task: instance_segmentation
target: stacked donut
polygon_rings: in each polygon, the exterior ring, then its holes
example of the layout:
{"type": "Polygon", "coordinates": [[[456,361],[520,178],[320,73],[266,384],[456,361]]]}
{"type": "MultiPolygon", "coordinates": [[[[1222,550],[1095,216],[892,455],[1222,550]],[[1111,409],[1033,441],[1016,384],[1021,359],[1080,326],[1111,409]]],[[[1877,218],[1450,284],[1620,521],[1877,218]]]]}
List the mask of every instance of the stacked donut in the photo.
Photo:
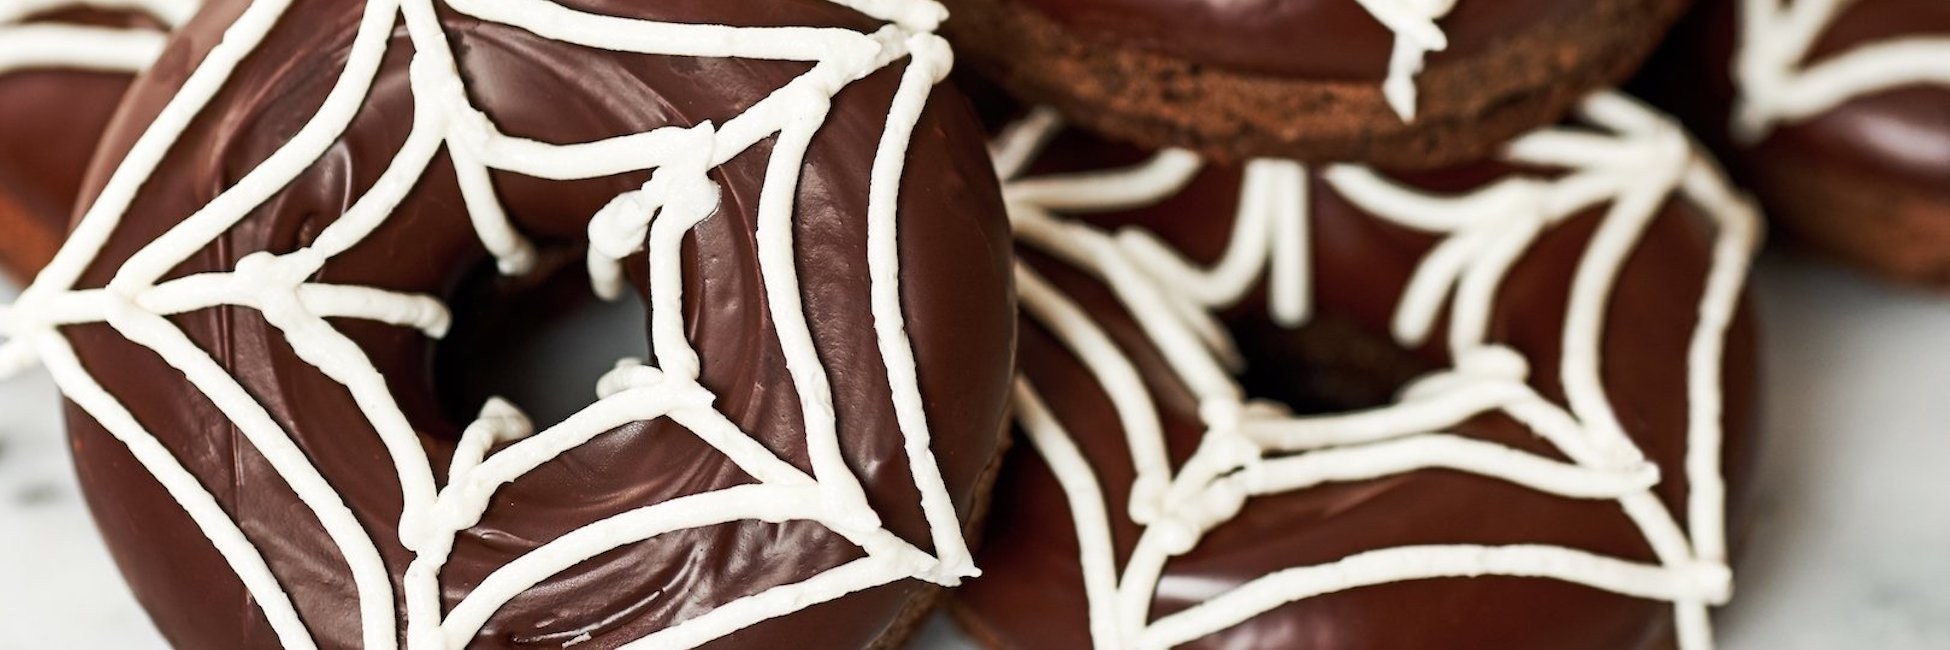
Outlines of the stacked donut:
{"type": "Polygon", "coordinates": [[[1703,0],[1692,17],[1681,0],[210,0],[34,0],[0,15],[0,258],[31,285],[0,317],[0,375],[45,365],[64,392],[77,473],[116,563],[164,636],[180,648],[899,647],[944,602],[974,641],[992,648],[1336,647],[1707,648],[1715,609],[1731,601],[1739,505],[1756,439],[1756,343],[1743,285],[1762,230],[1754,207],[1675,119],[1616,89],[1665,43],[1637,90],[1688,118],[1795,231],[1846,256],[1919,281],[1950,279],[1950,158],[1945,44],[1950,15],[1924,0],[1703,0]],[[493,392],[489,358],[590,298],[643,304],[641,351],[575,389],[596,397],[569,415],[538,418],[493,392]]]}

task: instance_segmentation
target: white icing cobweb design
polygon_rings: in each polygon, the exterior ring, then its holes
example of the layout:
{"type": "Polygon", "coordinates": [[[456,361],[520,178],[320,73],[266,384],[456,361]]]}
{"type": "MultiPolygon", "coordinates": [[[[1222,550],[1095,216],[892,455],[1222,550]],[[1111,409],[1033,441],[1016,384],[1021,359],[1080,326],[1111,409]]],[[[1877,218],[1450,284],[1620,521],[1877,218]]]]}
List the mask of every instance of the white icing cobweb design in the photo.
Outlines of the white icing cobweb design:
{"type": "Polygon", "coordinates": [[[1192,153],[1167,150],[1132,168],[1029,177],[1023,172],[1059,127],[1052,113],[1038,112],[1004,132],[994,147],[1019,242],[1082,270],[1109,287],[1198,402],[1206,431],[1196,452],[1179,468],[1170,467],[1158,412],[1134,364],[1080,305],[1024,263],[1016,268],[1023,309],[1081,361],[1111,398],[1127,438],[1136,477],[1129,504],[1110,504],[1075,442],[1027,378],[1016,384],[1017,419],[1063,488],[1076,522],[1092,637],[1098,648],[1165,648],[1198,639],[1295,600],[1371,585],[1428,578],[1503,575],[1565,580],[1612,592],[1674,603],[1681,646],[1698,649],[1712,645],[1708,608],[1730,596],[1721,476],[1721,362],[1724,342],[1758,237],[1758,217],[1675,125],[1621,95],[1601,94],[1584,101],[1578,114],[1596,130],[1560,127],[1535,131],[1508,144],[1504,158],[1525,167],[1565,170],[1556,177],[1518,175],[1461,195],[1434,195],[1406,187],[1359,166],[1338,165],[1321,170],[1328,185],[1358,207],[1398,226],[1437,235],[1440,243],[1422,258],[1394,315],[1394,337],[1406,345],[1425,340],[1445,302],[1452,317],[1446,343],[1456,366],[1418,379],[1389,407],[1330,415],[1294,416],[1280,405],[1251,399],[1230,375],[1240,361],[1214,311],[1237,302],[1265,275],[1274,318],[1289,327],[1306,321],[1310,305],[1307,170],[1293,161],[1258,160],[1248,163],[1230,246],[1211,268],[1199,267],[1144,230],[1107,231],[1056,214],[1114,210],[1155,203],[1189,182],[1202,164],[1192,153]],[[1152,620],[1148,610],[1167,561],[1194,548],[1205,532],[1228,521],[1252,497],[1395,475],[1423,469],[1465,472],[1566,498],[1615,501],[1642,532],[1658,561],[1646,563],[1550,545],[1441,545],[1374,549],[1323,565],[1297,566],[1266,575],[1181,612],[1152,620]],[[1663,204],[1673,195],[1694,202],[1718,227],[1712,262],[1688,351],[1687,511],[1674,514],[1651,490],[1662,478],[1616,417],[1602,384],[1600,351],[1608,299],[1622,266],[1663,204]],[[1568,406],[1550,401],[1526,383],[1529,361],[1485,336],[1502,277],[1541,234],[1575,213],[1603,208],[1601,224],[1576,269],[1563,337],[1562,375],[1568,406]],[[1533,431],[1570,462],[1444,432],[1475,415],[1500,411],[1533,431]],[[1126,566],[1114,567],[1109,509],[1122,507],[1144,529],[1126,566]]]}
{"type": "Polygon", "coordinates": [[[256,0],[247,7],[134,146],[52,264],[0,318],[0,377],[42,362],[66,394],[128,448],[182,506],[236,572],[286,648],[316,647],[276,574],[207,490],[83,366],[59,326],[100,322],[161,356],[223,412],[316,516],[351,568],[365,648],[393,648],[401,637],[391,582],[373,540],[291,437],[229,372],[165,317],[224,305],[254,310],[285,336],[298,356],[347,389],[380,436],[401,481],[405,505],[397,533],[415,557],[404,578],[405,643],[414,649],[459,648],[506,602],[550,576],[607,550],[669,532],[744,520],[816,522],[862,548],[863,557],[804,580],[746,596],[634,642],[634,647],[693,647],[750,625],[868,588],[912,577],[949,586],[976,573],[936,461],[901,310],[896,212],[908,142],[932,89],[953,66],[948,45],[932,32],[946,11],[928,0],[834,0],[886,24],[872,33],[817,27],[754,28],[653,22],[579,12],[544,0],[446,0],[452,11],[576,45],[619,52],[804,62],[811,68],[738,116],[693,127],[668,127],[586,143],[548,143],[507,136],[469,100],[432,0],[368,0],[342,74],[311,121],[256,169],[131,257],[104,289],[75,288],[161,159],[292,4],[293,0],[256,0]],[[599,293],[616,295],[622,258],[647,252],[655,268],[650,290],[652,366],[627,360],[600,381],[598,402],[539,432],[513,404],[493,400],[465,431],[441,490],[415,432],[364,351],[327,319],[363,319],[442,335],[450,324],[448,308],[434,297],[307,281],[329,260],[359,244],[384,222],[442,150],[451,157],[474,229],[506,273],[523,273],[534,263],[534,250],[501,211],[490,169],[561,181],[649,171],[648,183],[611,201],[591,222],[589,265],[599,293]],[[791,227],[802,161],[836,94],[851,83],[904,59],[906,63],[871,170],[867,221],[874,326],[935,554],[886,531],[841,456],[828,381],[802,312],[791,227]],[[758,255],[769,309],[804,415],[811,474],[779,458],[713,408],[714,395],[698,382],[700,361],[685,336],[678,248],[687,230],[718,208],[719,189],[706,173],[766,139],[773,143],[758,213],[758,255]],[[587,440],[628,423],[660,418],[677,422],[726,456],[757,482],[658,503],[596,522],[537,548],[492,573],[452,610],[442,613],[440,571],[459,532],[477,523],[497,489],[587,440]],[[409,136],[375,185],[306,247],[289,253],[251,252],[233,270],[160,280],[294,180],[344,133],[377,77],[390,36],[401,21],[414,47],[410,84],[415,107],[409,136]]]}
{"type": "Polygon", "coordinates": [[[1828,111],[1853,98],[1904,86],[1924,84],[1950,85],[1950,37],[1922,35],[1892,38],[1858,46],[1813,64],[1807,61],[1813,47],[1831,24],[1848,8],[1849,0],[1740,0],[1738,46],[1731,72],[1739,95],[1732,117],[1733,135],[1745,142],[1756,142],[1780,124],[1802,121],[1828,111]]]}
{"type": "Polygon", "coordinates": [[[196,10],[200,0],[11,0],[0,7],[0,75],[18,71],[60,69],[135,73],[147,68],[161,51],[168,34],[162,31],[139,28],[124,28],[36,21],[37,17],[57,11],[85,9],[138,13],[155,19],[167,29],[178,27],[196,10]]]}

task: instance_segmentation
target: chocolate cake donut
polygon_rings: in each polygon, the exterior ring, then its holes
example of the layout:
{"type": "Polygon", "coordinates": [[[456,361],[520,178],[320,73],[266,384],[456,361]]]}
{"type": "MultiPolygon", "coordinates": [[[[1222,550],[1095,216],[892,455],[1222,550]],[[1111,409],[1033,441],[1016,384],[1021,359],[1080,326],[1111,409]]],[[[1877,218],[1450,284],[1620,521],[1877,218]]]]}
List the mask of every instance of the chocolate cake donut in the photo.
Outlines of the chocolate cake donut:
{"type": "Polygon", "coordinates": [[[1059,130],[1048,111],[1006,128],[995,147],[1023,258],[1016,271],[1024,309],[1016,415],[1022,436],[1000,479],[980,560],[986,574],[956,591],[958,619],[989,648],[1212,648],[1369,647],[1390,648],[1701,648],[1712,644],[1708,609],[1730,597],[1726,503],[1740,494],[1754,429],[1755,349],[1741,287],[1758,239],[1757,216],[1668,120],[1617,94],[1598,94],[1581,104],[1577,125],[1540,129],[1510,143],[1498,160],[1409,175],[1260,158],[1238,167],[1208,164],[1184,149],[1147,153],[1059,130]]]}
{"type": "Polygon", "coordinates": [[[945,0],[956,17],[946,28],[962,54],[1020,98],[1052,105],[1084,127],[1153,147],[1187,147],[1223,160],[1270,156],[1314,161],[1356,161],[1401,168],[1429,167],[1481,158],[1510,137],[1555,121],[1582,96],[1631,74],[1688,2],[1678,0],[945,0]]]}
{"type": "Polygon", "coordinates": [[[90,157],[132,75],[148,65],[162,48],[168,26],[182,23],[195,8],[196,0],[121,0],[107,3],[84,0],[16,0],[0,5],[0,271],[24,281],[51,258],[65,233],[90,157]]]}
{"type": "Polygon", "coordinates": [[[86,498],[128,583],[167,639],[182,648],[798,647],[891,647],[903,640],[940,590],[976,573],[965,539],[1005,432],[1015,328],[1009,231],[979,120],[944,79],[953,55],[932,31],[944,13],[930,2],[664,0],[214,0],[180,31],[109,130],[78,227],[54,261],[4,318],[6,369],[42,362],[68,395],[70,436],[86,498]],[[497,349],[438,350],[459,364],[435,373],[436,340],[467,315],[450,298],[539,285],[567,258],[607,297],[634,291],[646,304],[647,356],[590,379],[598,400],[558,423],[534,422],[507,400],[443,404],[439,388],[497,349]]]}
{"type": "Polygon", "coordinates": [[[1950,288],[1950,4],[1931,0],[1855,0],[1839,1],[1721,0],[1707,4],[1678,32],[1644,80],[1651,96],[1689,119],[1702,132],[1712,134],[1737,175],[1756,192],[1770,215],[1798,240],[1861,267],[1904,281],[1950,288]]]}

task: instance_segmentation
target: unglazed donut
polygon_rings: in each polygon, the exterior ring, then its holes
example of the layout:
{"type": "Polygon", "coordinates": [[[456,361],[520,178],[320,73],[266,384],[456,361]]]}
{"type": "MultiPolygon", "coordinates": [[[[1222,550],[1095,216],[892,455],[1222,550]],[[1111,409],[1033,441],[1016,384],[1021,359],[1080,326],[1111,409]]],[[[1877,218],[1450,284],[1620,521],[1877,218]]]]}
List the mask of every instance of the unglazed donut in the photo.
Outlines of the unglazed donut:
{"type": "Polygon", "coordinates": [[[148,65],[162,49],[166,27],[184,21],[196,6],[196,0],[13,0],[0,6],[0,270],[24,281],[51,258],[65,232],[91,155],[132,75],[148,65]]]}
{"type": "Polygon", "coordinates": [[[1146,154],[1068,132],[1059,136],[1054,113],[1040,111],[1004,130],[994,148],[1023,257],[1017,271],[1024,312],[1016,416],[1023,436],[1000,479],[980,560],[986,574],[955,592],[963,626],[989,647],[1206,648],[1645,648],[1710,646],[1709,609],[1730,596],[1725,504],[1739,495],[1754,422],[1755,353],[1741,287],[1758,239],[1757,216],[1669,121],[1619,94],[1599,94],[1581,104],[1579,125],[1539,129],[1512,142],[1497,161],[1396,178],[1348,164],[1314,169],[1287,160],[1258,159],[1239,168],[1207,164],[1183,149],[1146,154]]]}
{"type": "Polygon", "coordinates": [[[198,13],[131,93],[107,139],[77,232],[4,318],[6,370],[42,362],[70,398],[70,434],[85,495],[124,575],[165,636],[178,647],[790,647],[810,638],[830,647],[891,647],[907,635],[939,590],[976,573],[964,536],[1004,433],[1015,333],[1009,233],[980,123],[957,92],[939,87],[953,56],[932,31],[944,13],[928,1],[845,1],[217,0],[198,13]],[[463,405],[479,418],[447,418],[429,370],[434,342],[452,323],[446,300],[470,271],[493,268],[519,278],[547,272],[564,253],[581,261],[602,296],[634,289],[646,303],[650,364],[626,359],[590,387],[599,399],[559,424],[533,423],[508,401],[463,405]]]}
{"type": "Polygon", "coordinates": [[[1519,133],[1554,122],[1581,97],[1630,75],[1687,5],[1687,0],[945,0],[957,18],[945,27],[963,55],[1021,99],[1050,104],[1084,128],[1153,147],[1186,147],[1227,161],[1262,156],[1423,168],[1478,159],[1519,133]]]}
{"type": "Polygon", "coordinates": [[[1643,79],[1654,97],[1715,138],[1737,176],[1753,190],[1783,229],[1813,248],[1894,279],[1950,289],[1950,4],[1931,0],[1720,0],[1707,4],[1678,32],[1643,79]]]}

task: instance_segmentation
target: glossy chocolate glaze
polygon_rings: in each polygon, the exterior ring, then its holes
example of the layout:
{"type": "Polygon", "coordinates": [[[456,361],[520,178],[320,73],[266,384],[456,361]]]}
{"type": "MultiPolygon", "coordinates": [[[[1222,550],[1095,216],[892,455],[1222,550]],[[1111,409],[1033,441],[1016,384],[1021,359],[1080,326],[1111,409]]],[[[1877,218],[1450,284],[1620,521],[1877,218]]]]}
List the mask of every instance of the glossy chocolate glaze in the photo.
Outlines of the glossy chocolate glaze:
{"type": "MultiPolygon", "coordinates": [[[[1200,63],[1243,71],[1304,78],[1348,80],[1379,80],[1386,77],[1394,35],[1354,0],[1016,0],[1024,6],[1042,12],[1084,37],[1104,39],[1200,63]]],[[[1439,22],[1450,39],[1449,50],[1429,55],[1430,65],[1479,53],[1520,30],[1583,10],[1592,0],[1459,0],[1454,10],[1439,22]]]]}
{"type": "MultiPolygon", "coordinates": [[[[956,506],[968,517],[980,474],[997,456],[1014,348],[1010,242],[980,127],[957,92],[937,88],[914,138],[900,205],[903,298],[938,456],[956,506]]],[[[929,548],[870,320],[865,244],[868,173],[901,65],[857,82],[840,94],[803,167],[795,232],[808,321],[832,383],[844,453],[892,532],[929,548]]],[[[669,534],[598,556],[518,596],[489,621],[471,647],[549,647],[589,635],[578,647],[610,648],[765,588],[803,579],[859,556],[859,549],[817,525],[744,522],[669,534]]],[[[612,54],[544,40],[522,31],[442,13],[471,96],[510,134],[566,143],[733,116],[806,69],[795,63],[612,54]]],[[[88,369],[203,482],[262,552],[322,647],[356,647],[360,630],[347,568],[317,521],[215,407],[155,355],[99,324],[67,329],[88,369]]],[[[100,287],[131,254],[250,170],[309,119],[342,67],[363,3],[352,0],[298,0],[260,51],[251,56],[164,162],[81,285],[100,287]]],[[[762,144],[711,173],[724,190],[723,206],[685,240],[684,316],[718,409],[781,457],[808,470],[799,406],[763,300],[753,230],[769,145],[762,144]]],[[[750,482],[733,464],[678,426],[661,421],[624,426],[565,454],[499,491],[480,525],[462,533],[442,578],[449,608],[494,568],[582,524],[675,497],[750,482]]],[[[179,507],[95,421],[70,407],[71,438],[87,498],[125,576],[166,637],[180,648],[275,648],[277,640],[240,583],[179,507]]],[[[411,558],[393,533],[401,508],[397,474],[347,391],[295,356],[280,334],[252,311],[224,307],[170,319],[241,381],[298,443],[375,539],[396,584],[411,558]]],[[[406,76],[411,45],[398,27],[379,79],[346,136],[291,186],[170,275],[225,269],[251,250],[289,251],[306,244],[371,185],[405,138],[413,109],[406,76]]],[[[476,240],[443,153],[391,219],[367,241],[326,265],[315,280],[452,296],[463,277],[491,262],[476,240]]],[[[897,615],[932,588],[910,579],[758,624],[712,647],[868,646],[889,633],[897,615]]],[[[383,372],[437,468],[447,466],[459,428],[436,397],[432,342],[409,329],[337,321],[383,372]]],[[[645,181],[642,173],[565,184],[501,174],[498,189],[518,227],[547,249],[573,254],[591,215],[610,198],[645,181]]],[[[824,0],[766,2],[577,0],[569,6],[613,15],[704,23],[873,27],[869,20],[824,0]]],[[[95,178],[118,160],[246,3],[223,0],[199,15],[133,93],[127,110],[111,131],[95,178]]],[[[629,269],[640,292],[649,269],[640,258],[629,269]]]]}
{"type": "MultiPolygon", "coordinates": [[[[0,269],[19,282],[28,279],[50,259],[66,231],[82,182],[97,143],[131,80],[130,75],[103,72],[32,69],[0,74],[0,269]]],[[[90,11],[64,11],[37,18],[33,22],[125,25],[147,23],[143,18],[90,11]]]]}
{"type": "MultiPolygon", "coordinates": [[[[1389,546],[1434,543],[1554,543],[1637,560],[1652,560],[1651,551],[1615,501],[1568,500],[1470,474],[1426,470],[1375,480],[1330,485],[1250,500],[1236,518],[1216,528],[1191,552],[1168,563],[1152,608],[1154,618],[1176,612],[1266,573],[1389,546]]],[[[1191,644],[1200,648],[1669,648],[1671,606],[1564,582],[1503,577],[1395,583],[1334,593],[1285,605],[1191,644]]],[[[1316,322],[1293,332],[1270,325],[1261,293],[1225,315],[1253,365],[1275,370],[1247,373],[1250,393],[1270,396],[1329,375],[1368,385],[1357,391],[1304,390],[1338,410],[1361,406],[1408,375],[1447,365],[1440,343],[1406,350],[1387,339],[1389,319],[1412,270],[1433,241],[1363,214],[1318,180],[1312,182],[1316,322]]],[[[1680,201],[1667,206],[1627,265],[1612,299],[1602,348],[1604,381],[1624,426],[1664,471],[1658,494],[1673,511],[1683,513],[1687,348],[1710,255],[1711,225],[1680,201]]],[[[987,575],[957,591],[958,613],[974,634],[994,648],[1088,647],[1089,637],[1074,525],[1064,494],[1034,449],[1018,444],[1005,466],[981,559],[987,575]]],[[[1048,331],[1024,320],[1022,368],[1076,440],[1103,486],[1120,567],[1141,533],[1124,512],[1134,474],[1119,421],[1099,383],[1048,331]]],[[[1488,336],[1522,351],[1531,362],[1531,384],[1549,399],[1564,403],[1558,377],[1562,327],[1572,270],[1598,219],[1594,211],[1546,232],[1503,284],[1488,336]]],[[[1035,258],[1040,270],[1092,312],[1135,363],[1158,403],[1174,463],[1183,463],[1203,435],[1194,400],[1106,288],[1069,267],[1035,258]]],[[[1237,169],[1209,168],[1184,192],[1147,209],[1089,217],[1100,225],[1136,224],[1154,230],[1198,260],[1216,260],[1228,236],[1239,180],[1237,169]]],[[[1744,308],[1734,327],[1726,365],[1727,467],[1737,499],[1752,449],[1756,371],[1750,314],[1744,308]]],[[[1049,148],[1048,170],[1097,168],[1132,162],[1142,154],[1072,137],[1049,148]]],[[[1499,413],[1468,420],[1456,433],[1562,458],[1534,435],[1499,413]]],[[[1477,185],[1506,171],[1480,165],[1417,177],[1413,183],[1451,191],[1477,185]]]]}

